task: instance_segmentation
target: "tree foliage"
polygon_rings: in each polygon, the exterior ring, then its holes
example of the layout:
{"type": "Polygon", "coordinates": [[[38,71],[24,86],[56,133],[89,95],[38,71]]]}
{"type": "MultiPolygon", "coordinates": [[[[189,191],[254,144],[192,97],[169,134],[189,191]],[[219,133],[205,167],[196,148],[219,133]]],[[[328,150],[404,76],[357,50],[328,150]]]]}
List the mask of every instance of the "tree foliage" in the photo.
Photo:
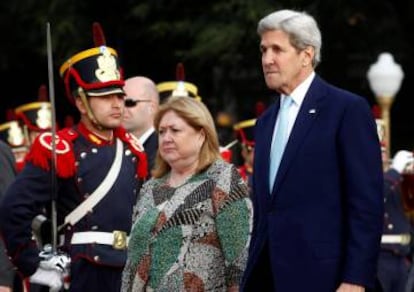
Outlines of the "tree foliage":
{"type": "MultiPolygon", "coordinates": [[[[18,81],[25,85],[15,89],[7,85],[3,105],[13,107],[34,99],[39,85],[47,82],[47,72],[45,35],[46,21],[51,23],[57,91],[63,95],[58,74],[59,66],[71,55],[92,46],[91,24],[95,21],[101,22],[106,33],[108,45],[118,50],[126,77],[133,75],[147,75],[156,82],[175,80],[175,67],[178,62],[183,62],[186,70],[186,79],[199,87],[200,94],[213,113],[224,110],[232,112],[239,118],[251,111],[257,100],[270,101],[262,76],[256,29],[258,20],[271,11],[282,8],[291,8],[308,11],[318,19],[323,35],[322,63],[317,69],[322,76],[335,84],[369,97],[371,102],[375,102],[364,77],[370,63],[374,63],[379,52],[386,51],[393,53],[397,61],[405,65],[406,77],[412,77],[413,49],[414,37],[409,29],[414,23],[409,11],[413,11],[414,5],[411,1],[369,0],[364,1],[354,0],[287,0],[283,1],[257,0],[232,0],[200,1],[168,0],[137,1],[131,0],[117,1],[107,4],[97,0],[83,1],[59,0],[17,0],[0,2],[0,26],[4,41],[0,49],[0,74],[5,85],[18,81]]],[[[59,101],[63,112],[67,109],[63,96],[59,101]]]]}

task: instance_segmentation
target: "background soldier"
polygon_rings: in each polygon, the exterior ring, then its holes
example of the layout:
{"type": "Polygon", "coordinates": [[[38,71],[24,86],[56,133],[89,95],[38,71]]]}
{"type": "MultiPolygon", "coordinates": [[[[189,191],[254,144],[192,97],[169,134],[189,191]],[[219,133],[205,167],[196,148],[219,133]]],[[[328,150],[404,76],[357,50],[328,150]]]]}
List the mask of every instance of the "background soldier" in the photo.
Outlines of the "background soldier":
{"type": "Polygon", "coordinates": [[[402,175],[408,165],[413,164],[413,152],[402,150],[396,153],[389,168],[384,174],[384,219],[383,234],[381,240],[381,249],[378,264],[378,276],[384,292],[393,292],[404,291],[408,276],[411,234],[411,225],[409,219],[405,213],[402,198],[401,187],[402,175]]]}
{"type": "Polygon", "coordinates": [[[160,98],[160,104],[166,99],[172,95],[177,96],[188,96],[196,99],[201,101],[201,97],[198,94],[198,90],[197,86],[192,83],[185,81],[185,72],[183,63],[178,63],[176,67],[176,81],[169,81],[158,83],[157,86],[160,98]]]}
{"type": "Polygon", "coordinates": [[[238,123],[233,126],[235,133],[236,131],[236,136],[240,144],[240,152],[242,159],[243,163],[239,167],[238,169],[242,177],[248,185],[250,190],[252,185],[253,164],[254,154],[254,147],[255,143],[254,138],[254,127],[257,119],[248,119],[250,120],[245,120],[238,123]]]}
{"type": "Polygon", "coordinates": [[[56,290],[62,286],[62,276],[58,269],[60,262],[59,255],[47,261],[39,258],[39,250],[31,238],[31,223],[33,218],[49,205],[53,194],[53,178],[50,173],[53,166],[52,154],[56,157],[55,171],[57,178],[56,187],[57,221],[59,229],[64,236],[62,248],[71,255],[71,278],[70,291],[119,291],[120,287],[122,270],[126,260],[126,251],[127,237],[131,227],[132,211],[142,180],[147,176],[146,157],[140,144],[121,127],[124,105],[123,81],[116,51],[105,45],[105,40],[99,25],[94,23],[94,33],[95,47],[81,52],[68,59],[60,68],[68,97],[74,102],[81,115],[79,125],[58,131],[55,146],[56,154],[52,153],[52,135],[48,133],[40,134],[36,139],[27,158],[27,164],[7,193],[0,210],[0,215],[3,231],[9,254],[21,273],[33,282],[49,286],[56,290]]]}
{"type": "Polygon", "coordinates": [[[39,134],[51,130],[52,124],[51,109],[51,105],[48,99],[48,94],[47,89],[45,85],[41,85],[39,88],[37,101],[21,105],[15,109],[16,118],[22,122],[23,128],[27,136],[29,137],[28,146],[31,146],[36,138],[39,134]]]}
{"type": "Polygon", "coordinates": [[[20,122],[14,118],[14,114],[10,110],[8,116],[8,121],[0,125],[0,139],[6,143],[12,150],[15,160],[15,167],[17,172],[20,172],[24,166],[24,161],[29,148],[28,145],[28,137],[25,133],[23,128],[20,122]]]}
{"type": "Polygon", "coordinates": [[[413,153],[409,151],[403,150],[398,151],[390,161],[387,153],[385,131],[385,125],[380,113],[379,107],[375,106],[372,109],[375,119],[377,127],[377,133],[381,144],[381,148],[384,172],[384,217],[383,232],[381,240],[381,249],[378,262],[378,277],[384,292],[393,292],[404,291],[406,285],[409,267],[410,265],[409,260],[411,235],[411,224],[409,219],[405,212],[402,190],[401,186],[403,174],[413,162],[413,153]]]}

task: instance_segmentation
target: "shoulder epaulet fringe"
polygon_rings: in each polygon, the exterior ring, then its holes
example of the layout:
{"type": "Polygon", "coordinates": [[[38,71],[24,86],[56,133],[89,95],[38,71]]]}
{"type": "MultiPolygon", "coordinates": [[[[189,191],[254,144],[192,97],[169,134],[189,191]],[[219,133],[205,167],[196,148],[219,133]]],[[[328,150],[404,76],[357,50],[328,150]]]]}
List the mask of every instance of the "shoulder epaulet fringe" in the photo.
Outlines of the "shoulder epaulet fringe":
{"type": "MultiPolygon", "coordinates": [[[[57,137],[56,142],[56,172],[58,177],[67,178],[74,176],[76,172],[75,159],[72,141],[77,137],[77,133],[70,129],[63,129],[56,134],[57,137]]],[[[52,135],[50,132],[46,132],[39,135],[35,140],[26,158],[26,160],[39,167],[47,171],[51,171],[52,151],[52,135]]]]}
{"type": "Polygon", "coordinates": [[[137,164],[137,168],[136,172],[139,178],[142,179],[146,179],[148,175],[147,164],[147,157],[142,146],[131,134],[127,133],[125,129],[123,128],[117,128],[114,132],[115,136],[119,138],[124,142],[127,143],[129,148],[134,155],[136,155],[137,159],[138,159],[137,164]]]}

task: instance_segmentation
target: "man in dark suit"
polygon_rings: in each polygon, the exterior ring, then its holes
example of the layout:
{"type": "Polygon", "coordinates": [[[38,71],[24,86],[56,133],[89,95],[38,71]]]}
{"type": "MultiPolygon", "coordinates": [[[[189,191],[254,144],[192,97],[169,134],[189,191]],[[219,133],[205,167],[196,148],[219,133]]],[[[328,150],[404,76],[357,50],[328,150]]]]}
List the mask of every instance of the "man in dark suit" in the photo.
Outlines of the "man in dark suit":
{"type": "Polygon", "coordinates": [[[148,160],[148,175],[153,167],[158,147],[158,137],[153,126],[153,122],[154,116],[158,109],[159,103],[159,93],[153,81],[148,78],[141,76],[135,76],[125,80],[124,90],[126,95],[125,102],[125,109],[123,123],[124,128],[138,139],[143,146],[148,160]]]}
{"type": "Polygon", "coordinates": [[[377,260],[380,246],[383,218],[383,179],[380,148],[374,120],[368,104],[362,97],[330,85],[315,74],[314,69],[320,60],[321,35],[315,20],[307,14],[290,10],[283,10],[272,13],[261,20],[258,25],[263,71],[267,86],[278,93],[275,103],[268,108],[257,121],[255,128],[255,154],[253,177],[254,224],[248,262],[241,286],[241,291],[316,291],[321,292],[344,291],[362,291],[375,287],[377,260]]]}

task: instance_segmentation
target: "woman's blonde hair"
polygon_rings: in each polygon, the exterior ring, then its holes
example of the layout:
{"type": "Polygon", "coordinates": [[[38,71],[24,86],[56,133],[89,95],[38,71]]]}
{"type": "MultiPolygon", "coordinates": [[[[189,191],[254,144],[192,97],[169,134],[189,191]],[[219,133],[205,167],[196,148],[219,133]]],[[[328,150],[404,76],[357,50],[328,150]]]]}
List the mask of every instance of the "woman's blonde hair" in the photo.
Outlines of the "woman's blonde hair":
{"type": "MultiPolygon", "coordinates": [[[[154,120],[154,127],[158,133],[161,118],[168,112],[173,111],[181,118],[192,127],[197,130],[203,130],[205,134],[205,140],[200,151],[199,163],[196,172],[199,172],[209,166],[218,159],[221,159],[218,137],[213,119],[208,109],[203,102],[193,99],[195,98],[179,96],[181,97],[172,96],[167,101],[160,105],[159,109],[156,114],[154,120]]],[[[155,167],[151,175],[156,178],[164,176],[170,169],[170,167],[166,161],[162,159],[158,151],[156,156],[155,167]]]]}

